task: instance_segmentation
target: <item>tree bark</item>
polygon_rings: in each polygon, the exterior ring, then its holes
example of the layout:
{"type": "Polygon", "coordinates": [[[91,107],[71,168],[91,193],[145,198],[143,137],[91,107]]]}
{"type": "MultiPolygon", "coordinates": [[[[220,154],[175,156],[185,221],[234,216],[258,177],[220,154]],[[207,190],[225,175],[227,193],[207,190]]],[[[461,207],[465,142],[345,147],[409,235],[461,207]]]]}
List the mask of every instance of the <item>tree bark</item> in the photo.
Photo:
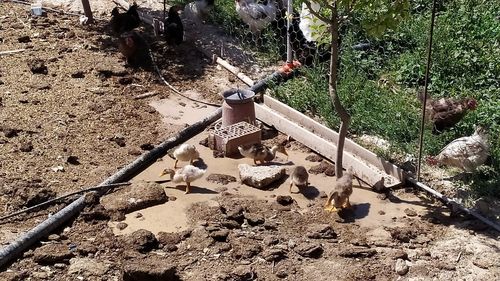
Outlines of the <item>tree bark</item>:
{"type": "Polygon", "coordinates": [[[330,65],[329,88],[329,94],[334,108],[341,120],[338,139],[336,161],[335,166],[336,178],[342,177],[343,173],[342,165],[344,145],[347,132],[351,117],[341,103],[337,91],[338,71],[339,49],[340,51],[339,40],[339,23],[337,6],[335,2],[332,7],[331,24],[331,56],[330,65]]]}

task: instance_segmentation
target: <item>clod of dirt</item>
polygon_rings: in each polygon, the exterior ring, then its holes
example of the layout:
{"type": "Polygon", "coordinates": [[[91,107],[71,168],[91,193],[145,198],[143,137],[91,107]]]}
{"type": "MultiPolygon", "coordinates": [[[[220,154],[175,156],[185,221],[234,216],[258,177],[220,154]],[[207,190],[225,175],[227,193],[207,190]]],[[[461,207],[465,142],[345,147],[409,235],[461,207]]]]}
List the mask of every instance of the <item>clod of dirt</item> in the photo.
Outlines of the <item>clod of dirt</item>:
{"type": "Polygon", "coordinates": [[[279,243],[279,239],[273,236],[268,236],[264,237],[264,238],[262,242],[264,245],[269,246],[275,245],[279,243]]]}
{"type": "Polygon", "coordinates": [[[84,78],[85,76],[84,71],[79,70],[77,71],[72,73],[71,76],[73,78],[84,78]]]}
{"type": "Polygon", "coordinates": [[[228,229],[237,229],[241,228],[241,224],[236,221],[232,220],[225,220],[221,222],[221,224],[222,226],[228,229]]]}
{"type": "Polygon", "coordinates": [[[30,36],[20,36],[22,37],[18,37],[17,39],[19,43],[26,43],[31,42],[30,36]]]}
{"type": "Polygon", "coordinates": [[[412,209],[406,208],[404,211],[404,212],[407,216],[412,217],[417,216],[417,212],[416,211],[412,209]]]}
{"type": "Polygon", "coordinates": [[[409,267],[403,259],[398,259],[395,264],[395,269],[396,273],[397,273],[402,276],[408,273],[409,269],[409,267]]]}
{"type": "Polygon", "coordinates": [[[344,249],[338,253],[339,256],[347,258],[367,258],[375,255],[378,252],[374,249],[367,248],[361,247],[350,247],[345,249],[344,249]]]}
{"type": "Polygon", "coordinates": [[[33,146],[31,142],[25,142],[27,143],[22,143],[19,149],[22,152],[31,152],[33,150],[33,146]]]}
{"type": "Polygon", "coordinates": [[[226,218],[230,220],[233,220],[241,224],[242,223],[244,222],[244,214],[243,216],[244,209],[240,206],[230,206],[224,207],[226,206],[220,206],[220,209],[222,213],[224,213],[226,218]]]}
{"type": "Polygon", "coordinates": [[[262,252],[262,247],[259,245],[248,243],[239,243],[235,245],[231,255],[234,259],[245,259],[247,260],[252,258],[262,252]]]}
{"type": "Polygon", "coordinates": [[[337,234],[336,234],[331,226],[327,224],[313,224],[308,227],[308,231],[306,235],[308,238],[315,239],[333,239],[337,238],[337,234]]]}
{"type": "Polygon", "coordinates": [[[241,265],[237,267],[230,274],[232,278],[229,280],[236,281],[240,281],[255,280],[257,276],[252,267],[253,266],[247,265],[241,265]]]}
{"type": "Polygon", "coordinates": [[[250,186],[255,187],[259,189],[264,189],[270,185],[274,182],[279,181],[285,174],[285,168],[281,166],[274,165],[266,166],[251,166],[247,164],[239,164],[238,166],[241,182],[250,186]]]}
{"type": "Polygon", "coordinates": [[[133,184],[115,192],[107,195],[101,198],[101,203],[107,211],[114,212],[129,213],[141,209],[164,203],[168,201],[168,199],[161,185],[154,183],[150,183],[142,181],[133,184]]]}
{"type": "Polygon", "coordinates": [[[288,275],[287,271],[283,269],[279,270],[276,273],[276,277],[280,278],[283,279],[281,278],[286,278],[288,275]]]}
{"type": "Polygon", "coordinates": [[[246,213],[244,216],[247,220],[248,224],[251,226],[255,226],[260,225],[265,223],[265,219],[261,216],[257,214],[246,213]]]}
{"type": "Polygon", "coordinates": [[[407,260],[408,259],[408,255],[407,252],[404,251],[400,249],[399,249],[395,251],[392,256],[393,256],[393,259],[398,260],[396,259],[400,259],[407,260]]]}
{"type": "Polygon", "coordinates": [[[286,258],[287,253],[284,249],[278,248],[268,248],[261,254],[262,258],[269,262],[275,261],[279,261],[285,258],[286,258]]]}
{"type": "Polygon", "coordinates": [[[314,166],[309,169],[309,173],[314,174],[319,174],[323,173],[328,176],[334,176],[335,174],[335,165],[329,163],[325,161],[323,161],[319,164],[315,166],[314,166]]]}
{"type": "Polygon", "coordinates": [[[141,145],[140,144],[140,148],[143,150],[149,151],[150,150],[154,149],[154,145],[150,143],[146,143],[141,145]]]}
{"type": "Polygon", "coordinates": [[[89,258],[75,258],[70,259],[70,265],[68,269],[68,274],[72,275],[76,275],[88,278],[91,277],[99,278],[103,276],[109,270],[110,266],[100,261],[89,258]]]}
{"type": "Polygon", "coordinates": [[[110,219],[110,215],[108,211],[101,205],[96,205],[96,206],[91,209],[91,210],[86,212],[82,212],[81,215],[82,219],[86,222],[102,221],[106,221],[110,219]]]}
{"type": "Polygon", "coordinates": [[[124,222],[119,222],[116,226],[116,227],[118,230],[122,230],[126,228],[127,226],[128,228],[128,224],[124,222]]]}
{"type": "Polygon", "coordinates": [[[98,250],[97,246],[92,243],[93,242],[88,241],[84,241],[77,245],[77,250],[78,254],[83,255],[81,256],[86,256],[90,254],[95,254],[98,250]]]}
{"type": "Polygon", "coordinates": [[[157,238],[159,242],[160,243],[166,246],[167,245],[174,245],[179,243],[187,238],[191,235],[191,230],[187,230],[185,231],[173,233],[161,232],[158,233],[157,238]]]}
{"type": "Polygon", "coordinates": [[[126,145],[125,140],[125,138],[120,136],[115,136],[113,137],[108,140],[113,141],[118,145],[118,146],[123,147],[126,145]]]}
{"type": "Polygon", "coordinates": [[[276,197],[276,201],[281,205],[286,206],[291,205],[294,201],[292,197],[287,195],[280,195],[276,197]]]}
{"type": "Polygon", "coordinates": [[[150,251],[153,249],[157,248],[158,244],[158,241],[154,235],[154,234],[149,231],[142,229],[140,229],[128,235],[123,238],[125,243],[129,245],[134,249],[142,253],[145,253],[150,251]]]}
{"type": "Polygon", "coordinates": [[[131,77],[122,77],[118,79],[118,83],[122,85],[127,85],[133,83],[134,79],[131,77]]]}
{"type": "Polygon", "coordinates": [[[304,159],[311,162],[319,162],[323,161],[323,158],[319,155],[315,154],[311,154],[309,155],[304,159]]]}
{"type": "Polygon", "coordinates": [[[123,267],[123,281],[162,281],[166,280],[173,281],[178,281],[182,280],[178,276],[176,267],[172,265],[170,261],[160,257],[150,256],[144,258],[140,258],[133,260],[127,261],[127,265],[123,267]]]}
{"type": "Polygon", "coordinates": [[[68,156],[66,160],[67,163],[74,165],[80,165],[81,163],[80,164],[79,160],[77,156],[68,156]]]}
{"type": "Polygon", "coordinates": [[[209,235],[211,237],[216,241],[222,242],[226,242],[227,236],[229,235],[230,231],[226,229],[221,229],[223,230],[219,230],[211,232],[209,235]]]}
{"type": "Polygon", "coordinates": [[[304,257],[317,258],[321,257],[322,254],[324,250],[321,246],[321,245],[309,243],[303,243],[294,248],[294,250],[296,253],[304,257]]]}
{"type": "Polygon", "coordinates": [[[406,243],[410,242],[411,239],[415,239],[417,237],[417,233],[413,230],[409,228],[399,227],[395,227],[397,228],[391,228],[387,230],[390,232],[392,238],[406,243]]]}
{"type": "Polygon", "coordinates": [[[54,198],[55,198],[56,194],[55,192],[49,189],[45,188],[39,188],[41,189],[32,190],[28,191],[31,193],[29,193],[28,198],[26,202],[26,207],[31,207],[54,198]]]}
{"type": "Polygon", "coordinates": [[[18,136],[18,134],[19,130],[13,129],[3,129],[4,136],[8,138],[12,138],[18,136]]]}
{"type": "Polygon", "coordinates": [[[29,61],[28,62],[28,66],[30,69],[32,73],[37,74],[44,74],[44,75],[48,74],[48,69],[43,60],[39,59],[33,59],[29,61]]]}
{"type": "Polygon", "coordinates": [[[49,265],[62,262],[68,262],[71,257],[73,257],[73,253],[69,249],[67,246],[60,244],[48,244],[43,246],[36,249],[33,254],[33,258],[36,263],[45,265],[49,265]]]}
{"type": "Polygon", "coordinates": [[[228,175],[220,174],[211,174],[205,179],[208,181],[223,185],[226,185],[231,182],[236,182],[236,178],[232,176],[228,175]]]}

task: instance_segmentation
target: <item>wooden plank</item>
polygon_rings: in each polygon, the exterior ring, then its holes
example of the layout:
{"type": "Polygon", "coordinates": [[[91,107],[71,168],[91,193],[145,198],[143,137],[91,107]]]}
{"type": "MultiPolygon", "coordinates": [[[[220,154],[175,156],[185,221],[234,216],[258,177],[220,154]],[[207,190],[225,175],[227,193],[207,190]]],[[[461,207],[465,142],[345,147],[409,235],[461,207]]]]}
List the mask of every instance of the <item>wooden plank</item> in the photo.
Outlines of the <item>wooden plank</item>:
{"type": "MultiPolygon", "coordinates": [[[[263,122],[274,127],[278,130],[287,134],[333,162],[336,158],[336,153],[337,149],[334,143],[321,137],[292,121],[286,119],[266,106],[258,104],[255,104],[256,117],[263,122]]],[[[352,166],[355,174],[358,178],[372,186],[383,177],[387,187],[394,187],[401,184],[401,181],[390,175],[385,174],[375,167],[364,161],[356,156],[344,151],[344,167],[352,166]]]]}
{"type": "MultiPolygon", "coordinates": [[[[298,111],[290,107],[267,95],[264,97],[264,104],[292,121],[296,122],[311,132],[325,139],[334,143],[338,143],[338,133],[310,118],[298,111]]],[[[407,176],[407,174],[400,168],[378,156],[374,153],[361,146],[348,138],[346,138],[344,148],[344,150],[352,155],[362,159],[378,169],[383,171],[387,174],[397,178],[399,182],[404,182],[407,176]]]]}

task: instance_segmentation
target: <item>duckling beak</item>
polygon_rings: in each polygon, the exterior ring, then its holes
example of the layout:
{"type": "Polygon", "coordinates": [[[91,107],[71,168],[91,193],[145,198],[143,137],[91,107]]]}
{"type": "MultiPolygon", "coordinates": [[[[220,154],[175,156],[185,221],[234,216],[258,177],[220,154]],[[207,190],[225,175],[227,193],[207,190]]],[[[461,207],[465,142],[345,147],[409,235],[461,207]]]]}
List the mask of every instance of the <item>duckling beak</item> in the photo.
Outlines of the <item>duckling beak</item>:
{"type": "Polygon", "coordinates": [[[161,177],[167,174],[166,170],[163,170],[160,174],[159,176],[161,177]]]}

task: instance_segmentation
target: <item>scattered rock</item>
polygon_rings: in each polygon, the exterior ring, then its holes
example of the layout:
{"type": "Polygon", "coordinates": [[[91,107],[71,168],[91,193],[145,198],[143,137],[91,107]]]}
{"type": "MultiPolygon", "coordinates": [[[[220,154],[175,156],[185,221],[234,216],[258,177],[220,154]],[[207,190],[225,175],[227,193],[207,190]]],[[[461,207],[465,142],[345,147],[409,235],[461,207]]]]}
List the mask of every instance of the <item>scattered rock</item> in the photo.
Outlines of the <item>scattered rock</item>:
{"type": "Polygon", "coordinates": [[[8,138],[12,138],[18,136],[18,130],[14,129],[3,129],[4,136],[8,138]]]}
{"type": "Polygon", "coordinates": [[[168,199],[161,185],[156,183],[141,181],[121,189],[111,194],[106,195],[101,198],[101,203],[105,209],[111,212],[118,212],[129,213],[141,209],[164,203],[168,201],[168,199]]]}
{"type": "Polygon", "coordinates": [[[48,265],[63,262],[68,262],[71,257],[73,257],[73,253],[69,249],[67,246],[60,244],[48,244],[43,246],[36,249],[33,254],[33,258],[36,263],[41,264],[48,265]]]}
{"type": "Polygon", "coordinates": [[[215,240],[221,242],[226,242],[227,237],[229,234],[230,233],[229,230],[225,229],[221,229],[223,230],[219,230],[211,232],[209,235],[211,237],[215,240]]]}
{"type": "Polygon", "coordinates": [[[125,138],[120,136],[116,136],[111,138],[108,140],[115,142],[118,146],[123,147],[126,145],[125,140],[125,138]]]}
{"type": "Polygon", "coordinates": [[[226,185],[231,182],[236,182],[236,178],[232,176],[228,175],[220,174],[211,174],[205,179],[208,181],[218,184],[226,185]]]}
{"type": "Polygon", "coordinates": [[[262,216],[255,214],[247,213],[244,215],[247,220],[248,224],[251,226],[256,226],[264,223],[265,221],[265,220],[262,216]]]}
{"type": "Polygon", "coordinates": [[[263,244],[267,246],[270,246],[275,245],[279,243],[279,239],[275,238],[277,237],[271,236],[266,236],[262,241],[263,244]]]}
{"type": "Polygon", "coordinates": [[[262,252],[261,254],[262,258],[269,262],[282,260],[283,259],[286,257],[286,251],[280,248],[269,248],[262,252]]]}
{"type": "Polygon", "coordinates": [[[221,222],[221,225],[226,228],[231,229],[237,229],[241,228],[241,224],[234,220],[225,220],[221,222]]]}
{"type": "Polygon", "coordinates": [[[280,271],[279,269],[276,273],[276,276],[279,278],[286,278],[288,276],[288,272],[287,274],[286,270],[282,269],[280,271]]]}
{"type": "Polygon", "coordinates": [[[304,257],[317,258],[321,257],[322,254],[324,250],[323,249],[320,245],[316,244],[308,243],[302,243],[295,247],[294,250],[296,253],[304,257]]]}
{"type": "Polygon", "coordinates": [[[37,74],[44,74],[44,75],[48,74],[48,69],[43,60],[39,59],[33,59],[29,61],[28,62],[28,66],[30,69],[32,73],[37,74]]]}
{"type": "Polygon", "coordinates": [[[47,240],[51,241],[55,241],[60,240],[60,236],[56,234],[52,234],[48,236],[47,239],[47,240]]]}
{"type": "Polygon", "coordinates": [[[309,173],[314,174],[319,174],[323,173],[328,176],[334,176],[335,174],[335,165],[331,164],[324,160],[317,165],[312,167],[309,169],[309,173]]]}
{"type": "Polygon", "coordinates": [[[234,281],[238,281],[255,280],[256,278],[256,274],[253,269],[252,266],[248,265],[241,265],[237,267],[230,274],[232,278],[230,280],[234,281]]]}
{"type": "Polygon", "coordinates": [[[308,227],[308,231],[306,235],[308,238],[315,239],[333,239],[337,238],[337,234],[336,234],[331,226],[327,224],[313,224],[308,227]]]}
{"type": "Polygon", "coordinates": [[[135,218],[142,218],[143,217],[142,213],[138,212],[135,214],[135,218]]]}
{"type": "Polygon", "coordinates": [[[225,214],[227,219],[236,221],[241,224],[242,223],[244,222],[243,208],[240,206],[233,207],[226,209],[226,207],[221,206],[221,211],[225,214]]]}
{"type": "Polygon", "coordinates": [[[31,142],[25,142],[27,143],[22,143],[19,149],[22,152],[31,152],[33,150],[33,146],[31,142]]]}
{"type": "Polygon", "coordinates": [[[84,71],[79,70],[77,71],[72,73],[71,76],[73,78],[84,78],[85,76],[84,71]]]}
{"type": "Polygon", "coordinates": [[[128,154],[131,155],[138,156],[142,154],[142,153],[139,149],[135,148],[131,148],[128,150],[128,154]]]}
{"type": "Polygon", "coordinates": [[[77,248],[77,252],[81,255],[85,256],[87,255],[96,253],[98,250],[98,249],[92,242],[86,241],[84,241],[78,245],[77,248]]]}
{"type": "Polygon", "coordinates": [[[404,227],[398,227],[394,228],[389,228],[388,230],[390,233],[392,238],[406,243],[410,242],[411,239],[415,239],[418,235],[412,229],[404,227]]]}
{"type": "Polygon", "coordinates": [[[398,260],[396,259],[400,259],[407,260],[408,259],[408,255],[407,252],[404,251],[400,249],[397,249],[393,254],[393,259],[398,260]]]}
{"type": "Polygon", "coordinates": [[[19,43],[26,43],[31,42],[30,36],[20,36],[22,37],[18,37],[18,39],[17,39],[19,43]]]}
{"type": "Polygon", "coordinates": [[[124,222],[119,222],[116,226],[117,229],[122,230],[126,228],[127,226],[128,228],[128,224],[124,222]]]}
{"type": "Polygon", "coordinates": [[[416,211],[412,209],[406,208],[404,211],[407,216],[412,217],[417,216],[417,212],[416,211]]]}
{"type": "Polygon", "coordinates": [[[338,253],[339,256],[347,258],[367,258],[372,256],[376,254],[378,252],[374,249],[367,248],[361,247],[352,247],[344,249],[338,253]]]}
{"type": "Polygon", "coordinates": [[[145,253],[150,251],[158,246],[158,241],[154,235],[154,234],[149,231],[142,229],[140,229],[124,237],[125,241],[125,243],[131,246],[136,250],[142,253],[145,253]]]}
{"type": "Polygon", "coordinates": [[[167,280],[172,281],[179,281],[180,279],[177,275],[176,268],[169,260],[161,257],[149,256],[145,258],[140,258],[127,261],[127,265],[123,267],[123,281],[163,281],[167,280]]]}
{"type": "Polygon", "coordinates": [[[267,166],[251,166],[247,164],[240,164],[238,165],[241,182],[250,186],[260,189],[264,189],[271,184],[276,181],[280,180],[285,174],[285,168],[280,166],[273,165],[267,166]]]}
{"type": "Polygon", "coordinates": [[[75,258],[70,259],[70,265],[68,269],[68,274],[81,276],[86,277],[102,277],[109,270],[110,266],[99,261],[89,258],[75,258]]]}
{"type": "Polygon", "coordinates": [[[68,156],[66,160],[67,163],[74,165],[78,165],[80,164],[79,160],[77,156],[68,156]]]}
{"type": "Polygon", "coordinates": [[[292,197],[287,195],[280,195],[276,197],[276,201],[281,205],[286,206],[291,205],[294,201],[292,197]]]}
{"type": "Polygon", "coordinates": [[[409,267],[403,259],[397,259],[395,265],[395,269],[396,273],[397,273],[402,276],[408,273],[409,269],[409,267]]]}
{"type": "Polygon", "coordinates": [[[175,245],[179,243],[183,240],[183,238],[180,233],[175,233],[159,232],[157,236],[159,238],[157,238],[159,243],[165,245],[163,246],[171,245],[175,245]]]}
{"type": "Polygon", "coordinates": [[[309,155],[304,159],[311,162],[319,162],[323,161],[323,158],[319,155],[315,154],[311,154],[309,155]]]}

